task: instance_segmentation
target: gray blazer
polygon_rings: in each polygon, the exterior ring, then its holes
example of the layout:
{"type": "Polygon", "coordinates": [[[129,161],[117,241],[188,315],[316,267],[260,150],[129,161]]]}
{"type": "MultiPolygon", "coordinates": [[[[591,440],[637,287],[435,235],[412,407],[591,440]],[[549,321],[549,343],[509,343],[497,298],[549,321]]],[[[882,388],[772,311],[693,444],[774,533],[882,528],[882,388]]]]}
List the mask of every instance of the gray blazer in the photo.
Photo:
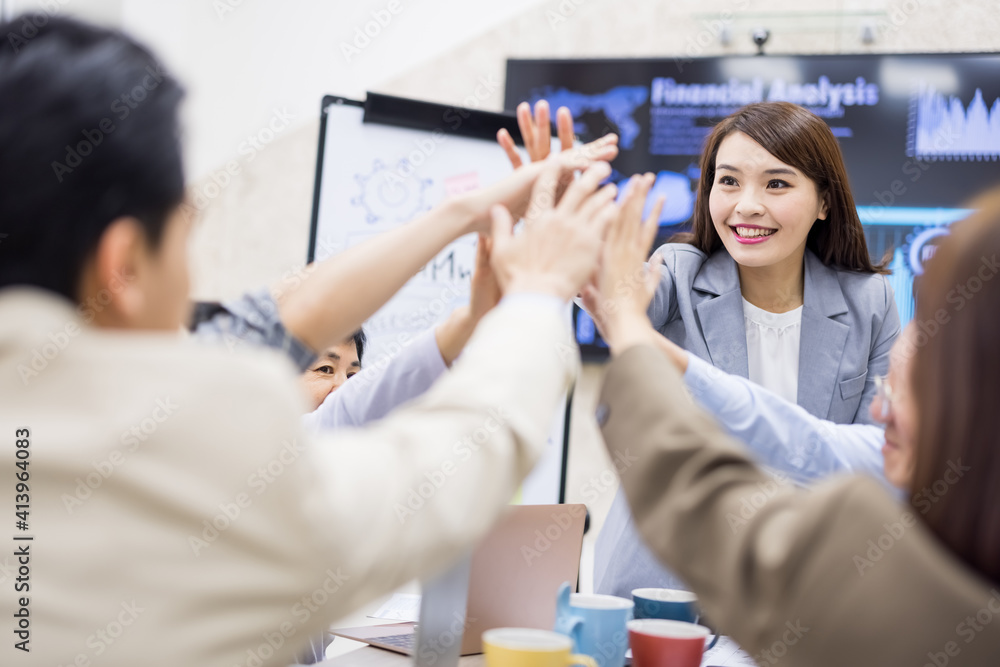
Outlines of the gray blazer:
{"type": "MultiPolygon", "coordinates": [[[[890,349],[901,328],[891,286],[885,276],[853,272],[826,266],[810,251],[806,249],[797,403],[815,416],[838,423],[873,423],[868,411],[875,394],[874,377],[887,373],[890,349]]],[[[743,305],[736,263],[724,249],[709,256],[689,244],[667,244],[656,250],[664,259],[661,282],[648,311],[654,327],[671,340],[728,373],[748,378],[748,365],[743,305]]],[[[594,584],[596,592],[629,597],[631,589],[642,587],[684,588],[685,584],[660,565],[637,534],[624,494],[619,491],[606,519],[595,548],[594,584]]]]}
{"type": "MultiPolygon", "coordinates": [[[[890,349],[901,328],[891,286],[884,275],[859,273],[826,266],[810,250],[806,251],[797,403],[815,416],[838,423],[873,423],[867,410],[875,395],[874,377],[887,373],[890,349]]],[[[725,372],[748,378],[748,365],[743,305],[736,262],[724,249],[709,256],[689,244],[665,244],[656,251],[664,258],[663,276],[648,312],[654,327],[671,340],[725,372]]]]}

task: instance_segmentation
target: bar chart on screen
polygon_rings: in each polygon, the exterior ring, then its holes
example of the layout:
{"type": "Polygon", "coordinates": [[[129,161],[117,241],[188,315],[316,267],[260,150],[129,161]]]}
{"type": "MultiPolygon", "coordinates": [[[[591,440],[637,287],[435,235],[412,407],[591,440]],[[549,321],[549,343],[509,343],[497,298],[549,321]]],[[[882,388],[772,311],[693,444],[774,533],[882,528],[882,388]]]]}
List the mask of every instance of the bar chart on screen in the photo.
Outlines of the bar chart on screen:
{"type": "Polygon", "coordinates": [[[1000,160],[1000,97],[996,97],[988,104],[982,89],[977,88],[971,101],[967,106],[958,96],[947,96],[926,83],[921,83],[920,89],[911,102],[908,154],[924,160],[1000,160]]]}

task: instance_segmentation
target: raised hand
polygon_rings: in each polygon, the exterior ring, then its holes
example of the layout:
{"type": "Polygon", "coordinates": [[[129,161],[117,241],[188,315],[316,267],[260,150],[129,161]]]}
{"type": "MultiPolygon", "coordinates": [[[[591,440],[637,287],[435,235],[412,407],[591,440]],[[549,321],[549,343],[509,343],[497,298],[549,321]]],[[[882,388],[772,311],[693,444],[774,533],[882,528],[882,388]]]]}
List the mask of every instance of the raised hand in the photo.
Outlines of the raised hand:
{"type": "Polygon", "coordinates": [[[617,187],[608,184],[598,190],[599,183],[610,174],[610,165],[601,161],[591,166],[569,186],[563,197],[556,204],[556,192],[563,169],[557,161],[550,161],[535,184],[526,214],[525,224],[519,234],[513,235],[514,218],[504,206],[496,206],[493,210],[493,250],[491,260],[495,274],[504,293],[519,292],[541,292],[553,294],[565,300],[577,293],[597,267],[604,228],[618,215],[618,208],[614,203],[617,187]]]}
{"type": "Polygon", "coordinates": [[[500,287],[491,265],[490,260],[492,249],[492,239],[485,234],[479,234],[475,266],[471,281],[471,289],[469,309],[471,318],[477,322],[498,303],[501,296],[500,287]]]}
{"type": "MultiPolygon", "coordinates": [[[[549,105],[544,99],[536,103],[533,117],[530,105],[526,102],[520,103],[516,112],[519,128],[527,151],[532,162],[541,161],[548,157],[551,147],[551,134],[549,105]]],[[[572,149],[574,140],[572,116],[567,107],[560,107],[557,112],[557,131],[562,151],[572,149]]],[[[498,143],[505,151],[515,169],[521,167],[523,162],[507,129],[501,129],[497,136],[498,143]]]]}
{"type": "Polygon", "coordinates": [[[662,197],[658,200],[646,221],[642,222],[642,213],[648,193],[656,179],[652,173],[633,178],[617,216],[609,225],[601,257],[601,264],[594,281],[584,289],[582,294],[585,308],[592,316],[612,349],[626,341],[635,342],[636,338],[655,334],[646,316],[646,311],[659,280],[660,257],[656,255],[648,265],[645,260],[657,230],[657,223],[664,201],[662,197]]]}
{"type": "Polygon", "coordinates": [[[472,227],[467,231],[484,232],[490,230],[490,210],[493,205],[500,204],[506,207],[515,220],[521,219],[527,210],[533,187],[544,170],[553,164],[558,172],[554,201],[559,201],[566,188],[572,182],[574,171],[586,169],[593,164],[611,159],[617,155],[617,137],[609,135],[600,140],[550,156],[547,160],[532,163],[515,170],[502,180],[488,187],[459,196],[457,200],[470,216],[472,227]]]}
{"type": "Polygon", "coordinates": [[[479,234],[475,266],[471,282],[470,303],[455,309],[446,320],[435,328],[435,338],[441,355],[447,366],[451,365],[464,348],[479,322],[498,302],[501,296],[500,289],[490,263],[492,240],[484,234],[479,234]]]}

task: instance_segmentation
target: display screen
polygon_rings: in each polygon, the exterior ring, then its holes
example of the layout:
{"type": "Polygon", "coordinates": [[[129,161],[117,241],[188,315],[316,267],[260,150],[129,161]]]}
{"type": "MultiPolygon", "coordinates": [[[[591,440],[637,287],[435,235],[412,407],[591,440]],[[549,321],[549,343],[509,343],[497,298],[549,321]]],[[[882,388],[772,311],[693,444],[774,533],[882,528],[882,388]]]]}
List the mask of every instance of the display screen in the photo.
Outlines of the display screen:
{"type": "MultiPolygon", "coordinates": [[[[1000,54],[757,56],[690,59],[508,60],[505,105],[510,111],[523,101],[547,100],[553,109],[564,105],[573,112],[576,134],[585,142],[611,131],[619,135],[620,156],[614,161],[613,181],[621,183],[634,174],[651,171],[658,175],[646,206],[666,194],[658,243],[688,226],[694,207],[701,149],[714,124],[746,104],[762,101],[788,101],[804,106],[826,120],[840,144],[872,258],[879,261],[891,251],[891,279],[903,324],[913,318],[913,281],[949,224],[966,216],[971,197],[1000,182],[1000,54]]],[[[593,330],[585,323],[577,327],[578,335],[593,330]]],[[[593,340],[579,342],[600,344],[595,332],[593,340]]]]}

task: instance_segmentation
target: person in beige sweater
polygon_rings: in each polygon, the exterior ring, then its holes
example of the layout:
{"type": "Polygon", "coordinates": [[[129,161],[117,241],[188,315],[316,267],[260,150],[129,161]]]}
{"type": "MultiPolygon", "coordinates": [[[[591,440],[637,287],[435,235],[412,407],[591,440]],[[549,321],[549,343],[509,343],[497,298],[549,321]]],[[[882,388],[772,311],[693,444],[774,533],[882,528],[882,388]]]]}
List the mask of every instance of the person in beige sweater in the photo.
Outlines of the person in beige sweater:
{"type": "Polygon", "coordinates": [[[662,562],[678,573],[696,594],[708,618],[753,655],[758,664],[818,667],[1000,665],[1000,345],[1000,262],[1000,190],[976,203],[977,212],[956,226],[929,263],[919,291],[916,322],[898,342],[888,380],[884,380],[872,413],[886,425],[886,475],[906,488],[907,501],[902,504],[871,478],[842,475],[805,490],[779,485],[755,465],[747,450],[687,398],[675,362],[645,316],[657,270],[642,268],[654,231],[640,227],[635,215],[610,229],[599,280],[585,291],[614,355],[601,392],[598,414],[609,453],[625,453],[633,464],[621,472],[621,482],[642,536],[662,562]],[[898,361],[913,354],[908,367],[898,361]]]}
{"type": "Polygon", "coordinates": [[[335,439],[305,437],[298,422],[305,405],[287,354],[198,344],[179,335],[188,302],[187,241],[191,225],[186,211],[177,112],[182,90],[150,53],[125,35],[56,17],[25,16],[0,27],[0,35],[26,23],[39,27],[30,41],[0,43],[0,285],[0,496],[8,521],[1,565],[2,665],[90,665],[215,666],[287,664],[310,637],[352,609],[418,576],[431,576],[468,551],[493,523],[540,455],[557,406],[575,376],[578,363],[565,306],[596,267],[603,227],[618,213],[613,186],[598,188],[611,166],[579,154],[518,170],[495,185],[451,200],[404,226],[344,252],[308,277],[325,289],[299,291],[279,305],[284,323],[316,351],[352,332],[448,241],[469,232],[492,233],[491,264],[504,298],[482,321],[453,369],[420,398],[369,428],[340,432],[335,439]],[[331,308],[322,293],[349,294],[331,308]],[[513,236],[513,220],[526,216],[524,232],[513,236]]]}

